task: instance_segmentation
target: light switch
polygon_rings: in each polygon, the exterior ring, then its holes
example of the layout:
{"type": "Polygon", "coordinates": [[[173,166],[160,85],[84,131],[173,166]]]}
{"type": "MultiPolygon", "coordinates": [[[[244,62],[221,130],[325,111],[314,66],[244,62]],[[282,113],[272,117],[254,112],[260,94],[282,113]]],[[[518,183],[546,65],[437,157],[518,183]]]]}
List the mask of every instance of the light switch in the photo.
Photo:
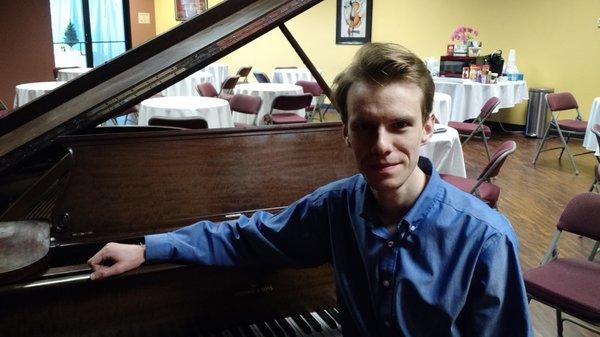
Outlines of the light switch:
{"type": "Polygon", "coordinates": [[[150,13],[140,12],[138,12],[138,23],[141,24],[150,24],[150,13]]]}

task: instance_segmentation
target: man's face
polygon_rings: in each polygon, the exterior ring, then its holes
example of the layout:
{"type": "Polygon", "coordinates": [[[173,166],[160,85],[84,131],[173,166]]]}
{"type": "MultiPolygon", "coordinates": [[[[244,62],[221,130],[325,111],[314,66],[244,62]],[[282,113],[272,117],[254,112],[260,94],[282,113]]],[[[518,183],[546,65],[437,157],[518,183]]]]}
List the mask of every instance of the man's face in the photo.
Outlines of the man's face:
{"type": "Polygon", "coordinates": [[[399,82],[386,85],[382,87],[376,84],[357,82],[352,85],[348,93],[347,105],[348,109],[348,120],[344,127],[344,135],[353,151],[360,171],[373,189],[381,193],[396,191],[407,182],[413,173],[418,162],[420,148],[421,144],[427,142],[433,131],[433,122],[430,117],[424,125],[422,121],[421,104],[423,93],[415,84],[399,82]]]}

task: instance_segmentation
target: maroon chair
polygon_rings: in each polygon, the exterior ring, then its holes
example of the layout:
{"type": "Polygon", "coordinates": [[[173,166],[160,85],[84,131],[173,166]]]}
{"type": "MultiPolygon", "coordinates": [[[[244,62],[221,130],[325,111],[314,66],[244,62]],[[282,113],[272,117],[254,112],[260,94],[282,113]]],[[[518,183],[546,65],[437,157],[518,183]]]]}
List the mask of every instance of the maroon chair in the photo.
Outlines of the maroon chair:
{"type": "MultiPolygon", "coordinates": [[[[600,164],[596,163],[594,171],[595,177],[595,179],[588,192],[592,192],[595,187],[596,191],[596,192],[600,192],[597,185],[600,181],[600,164]]],[[[600,124],[594,124],[592,127],[592,131],[596,138],[598,146],[600,146],[600,124]]],[[[600,161],[600,158],[596,157],[599,161],[600,161]]]]}
{"type": "Polygon", "coordinates": [[[218,97],[219,95],[215,88],[214,87],[211,83],[199,83],[196,87],[197,91],[200,96],[207,97],[218,97]]]}
{"type": "Polygon", "coordinates": [[[253,115],[255,116],[252,124],[238,123],[234,123],[236,128],[241,128],[253,126],[257,125],[258,121],[258,113],[262,105],[262,100],[259,96],[255,96],[240,94],[236,94],[232,96],[229,102],[232,113],[234,112],[246,114],[253,115]]]}
{"type": "Polygon", "coordinates": [[[273,100],[269,114],[264,116],[264,124],[279,124],[302,123],[306,123],[309,121],[305,118],[300,116],[293,112],[278,112],[273,110],[285,111],[289,111],[303,109],[309,106],[312,100],[312,94],[301,94],[297,95],[282,95],[278,96],[273,100]]]}
{"type": "Polygon", "coordinates": [[[317,82],[313,81],[307,81],[301,80],[294,83],[302,88],[304,93],[309,93],[313,96],[315,100],[315,104],[310,106],[306,108],[307,114],[307,120],[312,121],[315,115],[318,114],[320,122],[323,122],[324,118],[324,114],[321,108],[324,102],[325,96],[322,89],[317,82]]]}
{"type": "Polygon", "coordinates": [[[452,127],[458,131],[460,137],[466,138],[462,142],[463,147],[473,136],[480,135],[483,140],[488,160],[490,160],[490,153],[487,140],[491,135],[491,129],[487,126],[484,123],[498,106],[501,100],[497,97],[492,97],[486,101],[486,102],[481,109],[481,111],[477,118],[471,122],[460,122],[452,121],[448,122],[448,126],[452,127]]]}
{"type": "Polygon", "coordinates": [[[200,117],[164,117],[156,116],[150,118],[147,125],[154,126],[162,126],[175,127],[185,129],[208,129],[208,124],[206,120],[200,117]]]}
{"type": "Polygon", "coordinates": [[[242,83],[248,83],[248,82],[247,78],[251,71],[252,67],[253,66],[244,66],[239,69],[236,74],[239,78],[243,78],[242,83]]]}
{"type": "Polygon", "coordinates": [[[441,174],[442,179],[462,190],[478,197],[494,208],[496,207],[500,193],[500,188],[491,182],[491,179],[497,176],[500,169],[510,154],[514,153],[516,150],[516,143],[513,141],[506,141],[498,147],[488,163],[477,179],[465,178],[448,174],[441,174]]]}
{"type": "Polygon", "coordinates": [[[5,101],[0,100],[0,118],[2,118],[9,114],[10,113],[10,109],[8,107],[4,102],[5,101]]]}
{"type": "Polygon", "coordinates": [[[573,157],[585,154],[593,153],[593,151],[587,151],[575,154],[571,154],[568,145],[571,136],[584,136],[587,128],[587,122],[583,120],[576,101],[573,95],[568,92],[548,94],[546,97],[548,107],[551,113],[551,120],[548,125],[534,157],[533,164],[535,166],[541,152],[560,149],[559,162],[565,150],[569,157],[573,168],[576,175],[579,175],[579,171],[573,157]],[[559,111],[572,110],[576,110],[577,114],[576,119],[568,119],[558,120],[559,111]],[[560,137],[562,145],[560,146],[547,149],[543,149],[544,144],[548,139],[560,137]],[[549,137],[550,131],[553,131],[558,135],[549,137]]]}
{"type": "Polygon", "coordinates": [[[558,222],[553,240],[542,261],[540,266],[524,272],[524,279],[528,297],[552,307],[556,310],[557,327],[558,337],[563,336],[563,321],[569,321],[595,332],[600,333],[600,303],[600,264],[593,261],[598,250],[600,235],[600,194],[586,193],[576,196],[567,204],[558,222]],[[559,258],[558,243],[563,231],[596,240],[596,244],[587,259],[579,259],[563,257],[559,258]],[[564,313],[568,317],[563,317],[564,313]]]}
{"type": "Polygon", "coordinates": [[[221,89],[218,95],[218,97],[229,101],[232,97],[234,93],[233,94],[233,90],[237,84],[240,78],[240,76],[236,75],[234,76],[230,76],[225,79],[222,84],[221,89]]]}

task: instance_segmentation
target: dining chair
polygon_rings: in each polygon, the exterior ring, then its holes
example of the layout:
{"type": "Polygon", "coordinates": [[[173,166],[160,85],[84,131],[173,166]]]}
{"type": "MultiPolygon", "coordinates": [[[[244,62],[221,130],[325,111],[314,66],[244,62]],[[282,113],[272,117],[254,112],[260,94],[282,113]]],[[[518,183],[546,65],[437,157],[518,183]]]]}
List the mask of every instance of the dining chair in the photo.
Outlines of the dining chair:
{"type": "MultiPolygon", "coordinates": [[[[596,163],[594,170],[594,173],[595,179],[591,186],[588,192],[592,192],[595,188],[596,192],[600,192],[598,188],[598,184],[600,183],[600,163],[596,163]]],[[[594,124],[591,130],[595,137],[598,145],[596,145],[600,147],[600,124],[594,124]]],[[[599,161],[600,161],[600,158],[596,157],[599,161]]]]}
{"type": "Polygon", "coordinates": [[[551,113],[551,119],[547,126],[542,139],[537,150],[532,164],[535,166],[541,152],[552,151],[550,150],[562,149],[558,158],[560,161],[564,152],[566,151],[574,171],[575,175],[580,174],[574,158],[576,156],[592,153],[595,151],[587,151],[575,154],[572,154],[568,147],[568,143],[572,136],[581,137],[585,135],[587,128],[587,122],[583,120],[574,96],[569,92],[562,92],[560,93],[553,93],[546,95],[547,105],[551,113]],[[558,116],[561,111],[566,111],[569,110],[575,110],[577,114],[574,119],[566,119],[558,120],[558,116]],[[561,141],[561,146],[543,149],[546,140],[559,137],[561,141]],[[555,132],[558,136],[550,136],[551,131],[555,132]]]}
{"type": "Polygon", "coordinates": [[[248,82],[247,78],[251,71],[252,67],[253,66],[244,66],[239,69],[236,74],[239,78],[243,78],[242,82],[240,83],[248,83],[248,82]]]}
{"type": "Polygon", "coordinates": [[[6,104],[0,98],[0,118],[4,117],[10,113],[10,110],[6,104]]]}
{"type": "Polygon", "coordinates": [[[240,94],[236,94],[232,96],[229,102],[232,113],[234,112],[246,114],[253,115],[255,116],[252,124],[239,123],[234,123],[235,128],[241,128],[253,126],[257,125],[259,111],[262,105],[262,100],[259,96],[255,96],[240,94]]]}
{"type": "Polygon", "coordinates": [[[200,117],[170,117],[154,116],[149,119],[148,125],[153,126],[162,126],[175,127],[185,129],[208,129],[208,124],[206,120],[200,117]]]}
{"type": "Polygon", "coordinates": [[[212,84],[208,82],[204,83],[201,83],[197,84],[196,89],[199,95],[205,97],[217,97],[220,95],[219,94],[212,84]]]}
{"type": "Polygon", "coordinates": [[[234,76],[230,76],[225,79],[222,84],[221,89],[218,95],[218,97],[229,101],[233,95],[234,94],[233,90],[237,84],[240,78],[240,76],[236,75],[234,76]]]}
{"type": "Polygon", "coordinates": [[[252,72],[258,83],[271,83],[271,82],[268,76],[263,72],[259,71],[252,72]]]}
{"type": "Polygon", "coordinates": [[[301,123],[308,123],[307,119],[292,112],[274,112],[274,110],[283,111],[292,111],[306,108],[306,107],[310,106],[312,99],[312,95],[308,93],[303,94],[291,95],[282,95],[278,96],[273,100],[269,114],[264,116],[264,124],[278,124],[301,123]]]}
{"type": "Polygon", "coordinates": [[[600,264],[593,260],[598,252],[600,236],[600,194],[590,193],[584,193],[576,196],[566,205],[559,219],[552,241],[541,262],[540,266],[523,272],[524,281],[529,300],[533,299],[553,308],[556,312],[557,336],[563,337],[563,322],[568,321],[594,332],[600,334],[600,282],[600,264]],[[559,254],[559,240],[564,235],[563,231],[596,241],[587,259],[567,257],[559,254]]]}
{"type": "Polygon", "coordinates": [[[486,101],[482,107],[479,115],[471,122],[465,122],[449,121],[448,125],[458,131],[460,137],[465,139],[462,142],[463,147],[473,136],[480,136],[483,140],[488,160],[490,160],[490,153],[488,143],[488,138],[491,137],[491,129],[487,126],[483,124],[492,113],[500,104],[500,99],[497,97],[492,97],[486,101]]]}
{"type": "Polygon", "coordinates": [[[516,150],[516,143],[513,141],[505,141],[495,151],[487,165],[484,168],[477,179],[465,178],[448,174],[440,174],[441,178],[449,183],[466,192],[475,195],[487,203],[491,207],[495,208],[499,198],[501,188],[490,181],[497,176],[502,166],[510,154],[514,153],[516,150]]]}
{"type": "Polygon", "coordinates": [[[316,81],[311,81],[299,80],[294,84],[302,87],[304,93],[310,93],[314,98],[316,104],[308,106],[306,109],[307,114],[306,115],[308,120],[312,121],[315,115],[319,115],[319,121],[323,123],[324,117],[324,113],[321,108],[325,100],[325,96],[322,89],[316,81]]]}

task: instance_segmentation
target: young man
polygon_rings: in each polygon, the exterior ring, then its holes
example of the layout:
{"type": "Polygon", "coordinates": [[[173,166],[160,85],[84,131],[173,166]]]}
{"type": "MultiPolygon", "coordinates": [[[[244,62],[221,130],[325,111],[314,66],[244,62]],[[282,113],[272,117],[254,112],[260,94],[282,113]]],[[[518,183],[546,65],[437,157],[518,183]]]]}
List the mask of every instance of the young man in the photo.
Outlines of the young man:
{"type": "Polygon", "coordinates": [[[443,181],[427,159],[419,157],[419,147],[431,137],[433,130],[431,111],[434,92],[434,84],[423,62],[414,54],[400,46],[389,44],[369,44],[360,49],[351,65],[334,80],[334,98],[342,117],[345,141],[354,153],[361,174],[326,185],[294,203],[277,215],[262,212],[230,222],[218,224],[203,221],[170,233],[146,236],[144,246],[109,244],[88,261],[94,270],[91,278],[98,279],[130,270],[145,262],[176,260],[212,265],[274,265],[311,266],[329,262],[333,264],[344,336],[532,336],[525,292],[519,266],[516,237],[506,218],[476,198],[460,191],[443,181]]]}

